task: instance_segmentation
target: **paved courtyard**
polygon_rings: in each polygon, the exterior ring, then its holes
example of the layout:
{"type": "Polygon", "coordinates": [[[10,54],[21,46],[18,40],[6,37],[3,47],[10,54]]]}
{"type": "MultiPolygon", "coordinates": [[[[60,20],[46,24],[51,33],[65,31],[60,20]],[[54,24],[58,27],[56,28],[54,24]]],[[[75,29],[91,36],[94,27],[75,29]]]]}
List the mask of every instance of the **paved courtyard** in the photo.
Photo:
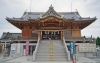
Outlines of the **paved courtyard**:
{"type": "MultiPolygon", "coordinates": [[[[71,61],[69,62],[33,62],[32,60],[32,56],[24,56],[16,58],[8,57],[3,57],[1,53],[0,54],[0,63],[73,63],[71,61]]],[[[100,63],[100,51],[97,52],[97,57],[87,58],[83,57],[79,57],[77,62],[75,63],[97,63],[95,62],[100,63]]]]}
{"type": "MultiPolygon", "coordinates": [[[[73,63],[71,61],[69,62],[34,62],[31,60],[32,56],[22,56],[24,57],[14,58],[9,58],[9,57],[6,59],[2,60],[2,62],[0,62],[1,63],[73,63]]],[[[86,62],[91,63],[96,63],[96,61],[88,58],[83,57],[79,57],[77,63],[88,63],[86,62]]]]}
{"type": "Polygon", "coordinates": [[[93,54],[97,57],[92,57],[89,59],[92,59],[96,61],[98,62],[96,63],[100,63],[100,51],[98,51],[95,53],[93,54]]]}
{"type": "MultiPolygon", "coordinates": [[[[73,63],[71,61],[69,62],[35,62],[28,60],[28,57],[24,56],[19,58],[18,58],[6,61],[7,62],[1,62],[4,63],[73,63]]],[[[79,63],[88,63],[86,62],[91,63],[96,63],[96,61],[86,58],[82,57],[81,58],[80,56],[79,61],[76,62],[79,63]]]]}

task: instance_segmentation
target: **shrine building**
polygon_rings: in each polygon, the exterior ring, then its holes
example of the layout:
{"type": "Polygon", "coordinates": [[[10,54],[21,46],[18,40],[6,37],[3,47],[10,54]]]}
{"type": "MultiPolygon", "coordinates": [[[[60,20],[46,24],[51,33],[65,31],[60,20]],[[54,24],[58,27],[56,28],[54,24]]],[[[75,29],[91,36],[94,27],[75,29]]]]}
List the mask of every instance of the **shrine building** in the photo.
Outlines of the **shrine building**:
{"type": "MultiPolygon", "coordinates": [[[[13,17],[13,18],[6,17],[6,20],[11,24],[21,30],[21,33],[9,33],[11,32],[5,33],[5,31],[2,35],[1,39],[1,43],[5,45],[5,39],[9,47],[9,42],[12,46],[12,44],[16,44],[20,43],[21,44],[20,51],[21,54],[19,55],[21,56],[25,55],[25,45],[26,41],[29,41],[29,55],[33,55],[36,56],[33,58],[36,58],[32,60],[39,61],[48,61],[46,60],[54,61],[59,60],[64,61],[66,60],[67,62],[66,58],[69,60],[70,56],[70,48],[69,44],[70,42],[74,42],[75,44],[75,51],[78,57],[79,56],[84,56],[89,54],[93,56],[92,52],[96,52],[96,46],[95,41],[92,40],[92,38],[91,34],[89,38],[88,38],[85,36],[81,36],[81,31],[92,23],[98,18],[94,17],[93,18],[87,17],[81,17],[78,11],[72,12],[56,12],[53,7],[52,4],[46,12],[24,12],[22,16],[23,17],[17,18],[13,17]],[[57,58],[55,53],[56,53],[55,49],[60,48],[61,45],[61,49],[63,47],[66,52],[64,52],[61,51],[64,50],[62,49],[57,52],[61,52],[66,54],[67,57],[62,58],[63,56],[60,56],[59,55],[61,55],[57,53],[59,58],[57,58]],[[45,55],[47,52],[45,52],[46,49],[45,50],[41,48],[44,46],[44,48],[47,48],[48,48],[50,44],[51,46],[54,50],[48,49],[49,51],[53,51],[52,53],[48,53],[53,55],[45,55]],[[42,57],[38,55],[43,52],[45,53],[44,56],[42,54],[42,57]],[[61,44],[59,43],[64,43],[63,46],[61,44]],[[34,55],[34,52],[35,50],[36,55],[34,55]],[[48,56],[49,58],[49,59],[47,58],[48,56]],[[60,57],[62,59],[59,59],[60,57]],[[46,44],[47,42],[47,46],[46,44]],[[44,58],[46,59],[43,59],[44,58]]],[[[16,48],[17,50],[17,45],[16,48]]],[[[10,55],[10,50],[9,53],[10,55]]]]}

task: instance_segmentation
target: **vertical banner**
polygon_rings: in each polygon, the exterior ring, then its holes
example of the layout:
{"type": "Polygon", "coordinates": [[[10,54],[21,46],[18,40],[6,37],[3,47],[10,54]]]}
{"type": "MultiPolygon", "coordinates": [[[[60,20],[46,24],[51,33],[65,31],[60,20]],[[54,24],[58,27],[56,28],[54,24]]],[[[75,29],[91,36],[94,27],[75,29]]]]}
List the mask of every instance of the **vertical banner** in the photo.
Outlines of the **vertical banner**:
{"type": "Polygon", "coordinates": [[[11,44],[10,55],[11,56],[15,57],[16,53],[16,44],[11,44]]]}
{"type": "Polygon", "coordinates": [[[20,54],[20,43],[18,43],[17,46],[17,54],[20,54]]]}
{"type": "Polygon", "coordinates": [[[70,42],[70,50],[72,57],[75,53],[74,46],[74,42],[70,42]]]}
{"type": "Polygon", "coordinates": [[[11,44],[11,52],[15,52],[16,48],[16,44],[11,44]]]}
{"type": "Polygon", "coordinates": [[[29,53],[29,41],[27,41],[26,44],[26,48],[25,53],[27,57],[29,53]]]}

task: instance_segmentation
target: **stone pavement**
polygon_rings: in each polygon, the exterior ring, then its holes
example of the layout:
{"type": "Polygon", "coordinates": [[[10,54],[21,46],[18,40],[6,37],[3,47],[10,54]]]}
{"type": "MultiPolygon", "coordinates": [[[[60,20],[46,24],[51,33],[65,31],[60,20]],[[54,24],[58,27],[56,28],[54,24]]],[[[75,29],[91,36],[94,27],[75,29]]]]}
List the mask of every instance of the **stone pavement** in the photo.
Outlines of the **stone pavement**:
{"type": "Polygon", "coordinates": [[[17,58],[15,57],[4,57],[2,52],[1,54],[0,52],[0,63],[2,63],[12,60],[17,58]]]}
{"type": "MultiPolygon", "coordinates": [[[[60,62],[55,62],[51,61],[51,62],[50,61],[46,62],[48,61],[42,62],[43,61],[37,62],[33,62],[31,58],[33,57],[31,56],[24,56],[22,57],[21,57],[14,59],[6,61],[5,63],[69,63],[73,63],[71,61],[69,62],[62,62],[58,61],[60,62]]],[[[79,57],[77,62],[75,63],[96,63],[96,61],[88,58],[83,57],[79,57]]]]}
{"type": "MultiPolygon", "coordinates": [[[[17,58],[11,57],[3,57],[3,56],[0,52],[0,63],[69,63],[73,63],[71,61],[69,62],[64,61],[66,62],[57,61],[59,62],[55,62],[51,61],[53,62],[48,61],[48,62],[47,61],[43,62],[44,61],[37,62],[33,62],[32,60],[32,56],[28,56],[16,57],[17,58]]],[[[98,61],[100,61],[100,58],[96,57],[92,58],[78,57],[78,61],[75,63],[95,63],[98,61]]],[[[100,62],[98,62],[99,63],[100,63],[100,62]]]]}
{"type": "Polygon", "coordinates": [[[89,59],[92,59],[96,61],[98,62],[96,63],[100,63],[100,57],[92,57],[89,59]]]}

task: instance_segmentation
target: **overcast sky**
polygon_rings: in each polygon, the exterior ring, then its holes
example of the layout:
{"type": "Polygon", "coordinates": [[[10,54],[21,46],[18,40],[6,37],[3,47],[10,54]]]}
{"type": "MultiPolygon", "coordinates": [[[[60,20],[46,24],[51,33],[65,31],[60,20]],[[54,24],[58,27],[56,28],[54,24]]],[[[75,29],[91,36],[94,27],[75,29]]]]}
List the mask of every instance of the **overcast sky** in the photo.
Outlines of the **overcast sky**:
{"type": "Polygon", "coordinates": [[[21,33],[21,30],[20,30],[11,24],[9,23],[5,20],[6,16],[11,18],[13,17],[20,18],[26,9],[27,9],[28,13],[30,10],[30,5],[32,1],[31,10],[33,12],[46,12],[50,6],[52,4],[55,10],[55,11],[60,12],[70,12],[71,10],[71,1],[72,3],[72,10],[74,13],[75,9],[77,9],[81,16],[84,17],[95,17],[95,15],[98,19],[93,23],[87,27],[82,30],[82,36],[89,36],[93,35],[93,37],[95,37],[100,36],[100,0],[0,0],[0,36],[1,36],[3,32],[8,32],[17,33],[21,33]]]}

